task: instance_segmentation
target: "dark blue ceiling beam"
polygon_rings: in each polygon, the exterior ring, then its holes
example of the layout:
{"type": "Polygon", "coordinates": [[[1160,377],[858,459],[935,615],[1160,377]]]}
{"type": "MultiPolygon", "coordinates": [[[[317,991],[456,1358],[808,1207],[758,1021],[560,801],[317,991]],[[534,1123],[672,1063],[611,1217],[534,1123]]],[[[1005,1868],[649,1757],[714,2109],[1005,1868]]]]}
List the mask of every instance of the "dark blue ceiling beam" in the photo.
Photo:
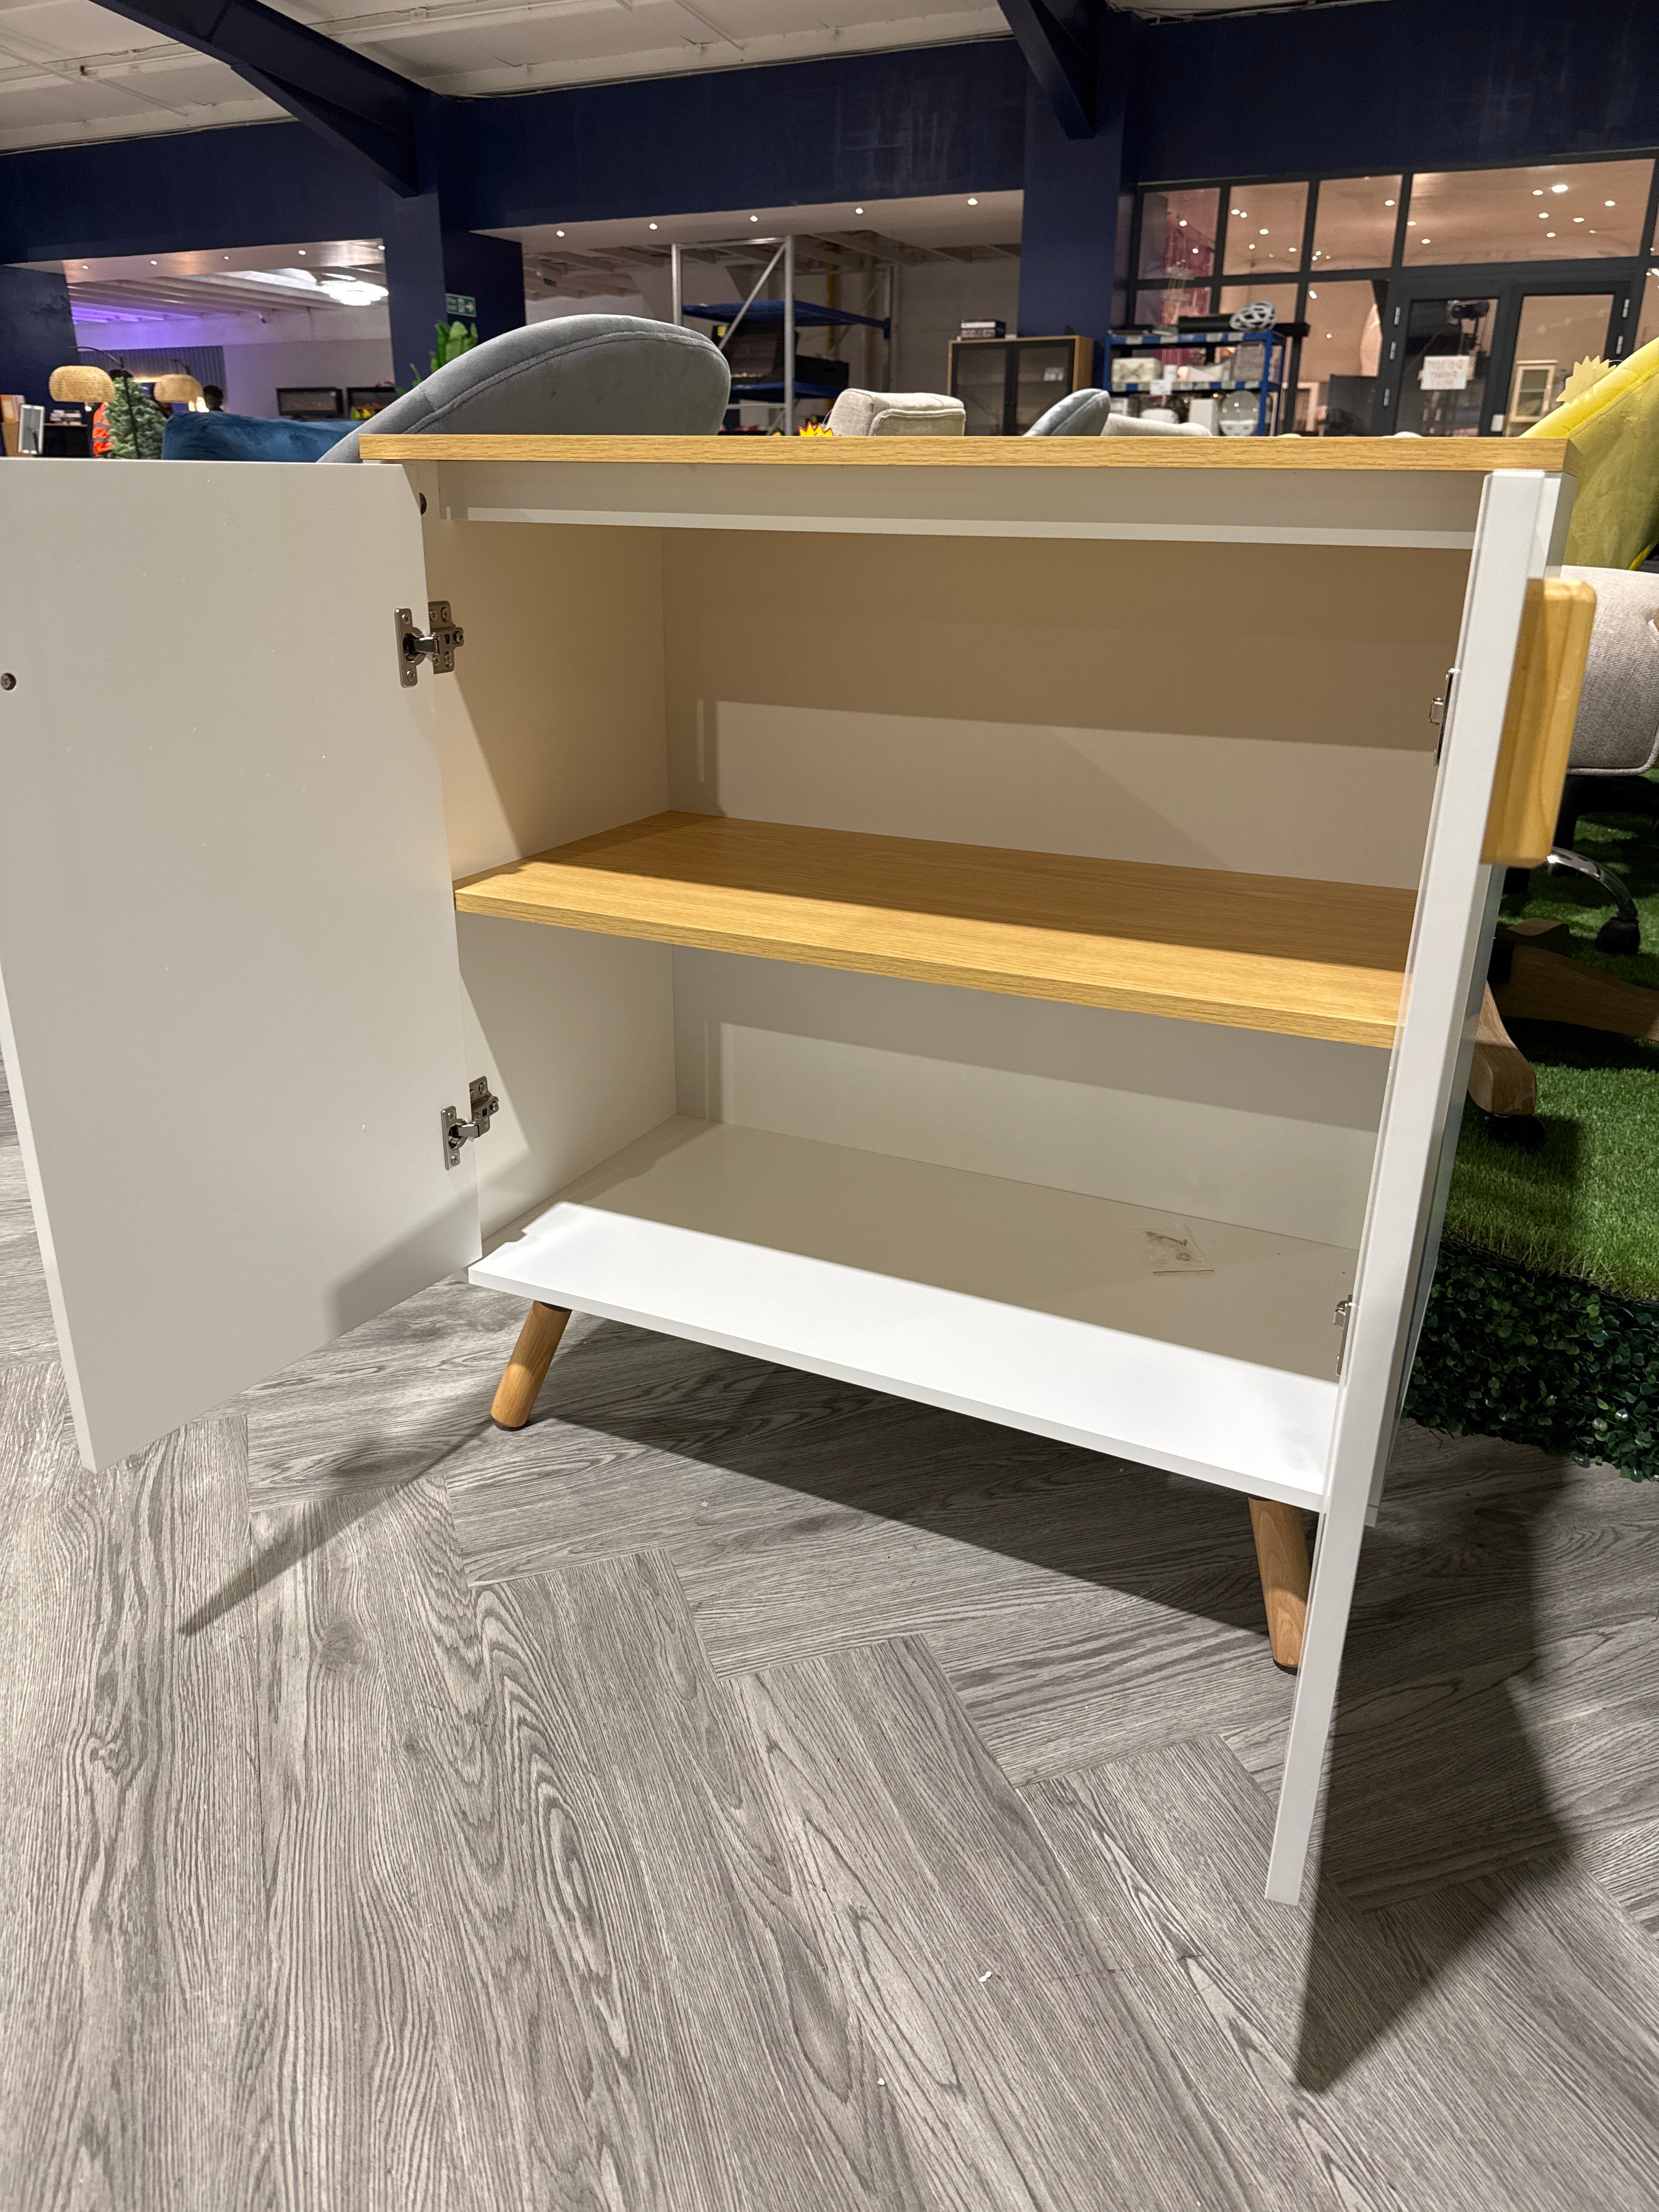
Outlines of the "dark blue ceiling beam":
{"type": "Polygon", "coordinates": [[[1097,123],[1096,96],[1097,44],[1103,9],[1102,0],[1000,0],[1001,11],[1029,68],[1047,98],[1066,137],[1082,141],[1093,137],[1097,123]]]}
{"type": "Polygon", "coordinates": [[[339,149],[368,164],[382,181],[399,194],[410,195],[421,190],[421,143],[434,99],[423,88],[258,0],[100,0],[111,11],[221,62],[339,149]]]}

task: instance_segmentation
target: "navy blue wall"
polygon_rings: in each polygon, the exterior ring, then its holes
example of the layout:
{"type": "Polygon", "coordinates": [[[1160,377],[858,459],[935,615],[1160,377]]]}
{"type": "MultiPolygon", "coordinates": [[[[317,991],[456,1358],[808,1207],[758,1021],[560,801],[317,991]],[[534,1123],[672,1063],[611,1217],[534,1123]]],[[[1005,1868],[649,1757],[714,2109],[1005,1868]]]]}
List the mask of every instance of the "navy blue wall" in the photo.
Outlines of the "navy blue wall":
{"type": "Polygon", "coordinates": [[[1024,161],[1025,69],[1012,41],[1000,41],[564,90],[472,105],[475,226],[489,227],[1020,188],[1024,161]]]}
{"type": "Polygon", "coordinates": [[[0,391],[21,394],[31,404],[46,404],[48,380],[53,368],[77,361],[78,352],[67,286],[61,274],[0,266],[0,391]]]}
{"type": "MultiPolygon", "coordinates": [[[[1024,326],[1097,331],[1109,315],[1113,236],[1121,193],[1143,180],[1517,161],[1659,144],[1659,5],[1642,0],[1370,0],[1372,4],[1123,27],[1110,90],[1123,100],[1121,159],[1115,110],[1097,142],[1065,142],[1036,101],[1011,40],[447,104],[441,233],[452,244],[466,232],[551,222],[1024,188],[1026,206],[1024,326]]],[[[0,263],[390,234],[398,227],[382,186],[299,124],[284,124],[0,156],[0,263]]],[[[432,290],[455,255],[428,253],[420,282],[432,290]]]]}
{"type": "Polygon", "coordinates": [[[297,123],[271,125],[13,154],[0,157],[0,262],[147,253],[380,234],[381,189],[370,174],[297,123]]]}
{"type": "Polygon", "coordinates": [[[1126,246],[1133,198],[1125,188],[1126,124],[1137,54],[1146,27],[1131,16],[1114,12],[1102,20],[1097,58],[1094,135],[1087,139],[1067,139],[1035,78],[1029,80],[1018,322],[1022,335],[1058,335],[1074,331],[1100,342],[1121,314],[1116,277],[1120,248],[1126,246]]]}
{"type": "Polygon", "coordinates": [[[1359,172],[1538,160],[1659,143],[1659,9],[1649,0],[1374,0],[1372,4],[1147,27],[1133,100],[1130,157],[1142,181],[1199,177],[1232,179],[1326,169],[1359,172]]]}
{"type": "MultiPolygon", "coordinates": [[[[463,102],[453,118],[464,204],[446,191],[446,220],[480,230],[538,222],[1020,188],[1024,143],[1024,70],[1011,40],[463,102]]],[[[270,125],[0,156],[0,261],[41,260],[383,234],[389,194],[301,125],[270,125]]]]}

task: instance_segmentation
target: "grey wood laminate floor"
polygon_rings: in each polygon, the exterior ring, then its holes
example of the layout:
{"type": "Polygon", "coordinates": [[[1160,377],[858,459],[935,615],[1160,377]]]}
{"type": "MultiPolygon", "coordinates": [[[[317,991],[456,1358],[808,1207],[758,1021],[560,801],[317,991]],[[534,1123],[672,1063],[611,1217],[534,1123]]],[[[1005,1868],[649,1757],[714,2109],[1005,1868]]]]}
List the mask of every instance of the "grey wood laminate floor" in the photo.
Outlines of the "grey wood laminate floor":
{"type": "Polygon", "coordinates": [[[520,1308],[447,1283],[100,1479],[77,1467],[9,1115],[0,1116],[0,2207],[6,2212],[1651,2212],[1659,2186],[1659,1486],[1409,1429],[1362,1571],[1314,1894],[1298,1914],[1260,1896],[1291,1683],[1269,1663],[1243,1501],[1037,1440],[605,1322],[573,1322],[532,1425],[506,1437],[485,1416],[520,1308]]]}

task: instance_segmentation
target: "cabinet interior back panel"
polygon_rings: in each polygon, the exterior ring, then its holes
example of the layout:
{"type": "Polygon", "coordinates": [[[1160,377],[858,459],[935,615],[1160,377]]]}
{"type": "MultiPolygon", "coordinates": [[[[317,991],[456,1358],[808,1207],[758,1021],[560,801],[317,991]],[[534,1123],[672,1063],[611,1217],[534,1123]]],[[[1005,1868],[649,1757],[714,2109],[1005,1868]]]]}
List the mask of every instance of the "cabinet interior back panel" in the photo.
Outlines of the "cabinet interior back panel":
{"type": "Polygon", "coordinates": [[[1359,1242],[1389,1056],[1377,1049],[679,948],[672,953],[678,1110],[703,1119],[1216,1219],[1340,1246],[1359,1242]]]}
{"type": "Polygon", "coordinates": [[[1432,704],[1455,653],[1468,559],[1446,551],[800,537],[668,532],[662,544],[671,803],[751,818],[1331,880],[1415,886],[1434,785],[1432,704]]]}

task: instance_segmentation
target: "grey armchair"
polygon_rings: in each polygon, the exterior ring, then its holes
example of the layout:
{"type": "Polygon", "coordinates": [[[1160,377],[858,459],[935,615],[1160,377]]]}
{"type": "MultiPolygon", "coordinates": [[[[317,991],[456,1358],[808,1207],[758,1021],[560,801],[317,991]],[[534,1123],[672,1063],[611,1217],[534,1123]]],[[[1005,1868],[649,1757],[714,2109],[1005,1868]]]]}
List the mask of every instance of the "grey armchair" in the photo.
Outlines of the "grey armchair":
{"type": "Polygon", "coordinates": [[[1073,392],[1054,404],[1026,433],[1025,436],[1207,436],[1214,434],[1200,424],[1155,421],[1111,411],[1111,395],[1102,388],[1086,387],[1073,392]]]}
{"type": "Polygon", "coordinates": [[[728,400],[731,374],[725,356],[708,337],[675,325],[629,317],[586,314],[531,325],[488,341],[446,364],[319,457],[322,463],[356,463],[362,430],[380,434],[708,434],[719,430],[728,400]]]}

